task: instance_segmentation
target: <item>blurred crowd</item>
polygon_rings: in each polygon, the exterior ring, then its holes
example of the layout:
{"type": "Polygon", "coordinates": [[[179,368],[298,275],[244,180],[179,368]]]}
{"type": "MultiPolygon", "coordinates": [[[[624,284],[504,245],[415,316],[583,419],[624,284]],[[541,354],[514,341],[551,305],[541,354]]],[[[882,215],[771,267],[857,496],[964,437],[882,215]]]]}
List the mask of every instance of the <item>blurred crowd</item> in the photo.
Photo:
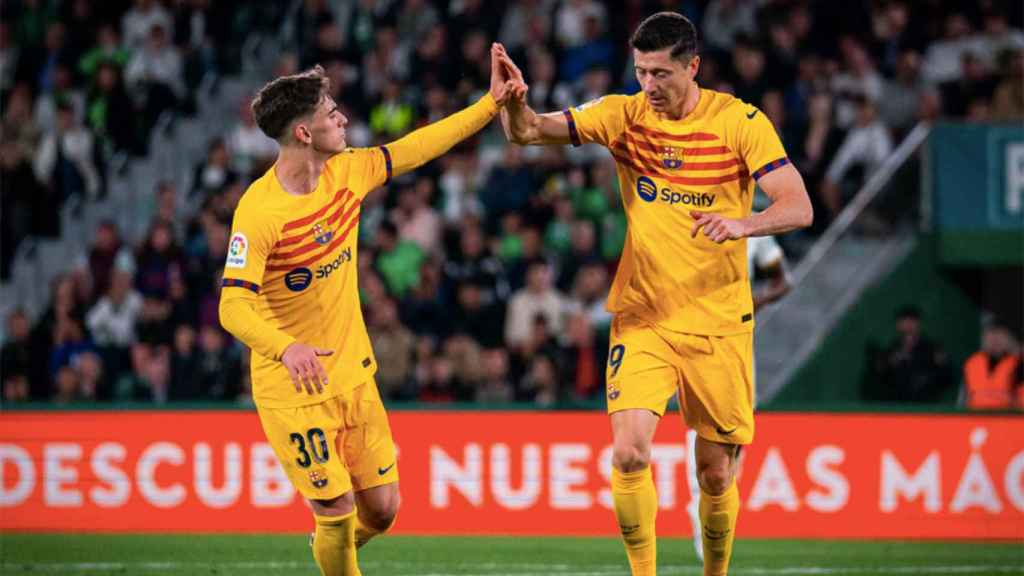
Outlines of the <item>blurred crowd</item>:
{"type": "MultiPolygon", "coordinates": [[[[700,84],[755,103],[772,121],[813,196],[817,235],[917,120],[941,118],[988,121],[1024,119],[1024,10],[1019,2],[918,0],[844,2],[784,0],[599,1],[595,0],[305,0],[292,24],[294,45],[274,66],[279,75],[320,63],[331,77],[333,96],[349,119],[348,138],[354,147],[383,143],[454,112],[487,91],[490,41],[501,40],[526,74],[531,105],[540,112],[558,110],[608,93],[637,91],[627,38],[645,16],[662,9],[688,14],[703,35],[700,84]]],[[[601,148],[522,148],[507,145],[494,127],[434,162],[370,195],[362,207],[358,266],[364,312],[379,363],[378,383],[387,399],[429,402],[524,402],[543,407],[601,398],[610,318],[603,305],[627,232],[613,162],[601,148]]],[[[4,400],[247,400],[248,352],[220,329],[216,316],[219,284],[233,209],[248,183],[269,167],[278,148],[255,127],[247,102],[240,102],[237,126],[212,142],[185,190],[168,181],[153,183],[153,221],[143,243],[130,246],[111,222],[100,224],[93,243],[54,284],[49,309],[33,325],[21,311],[8,318],[3,356],[4,400]],[[186,197],[200,200],[198,214],[182,215],[186,197]]],[[[189,114],[191,91],[206,72],[230,73],[237,46],[262,3],[196,0],[115,2],[4,2],[0,36],[0,94],[3,116],[0,162],[4,225],[4,267],[20,237],[60,234],[52,207],[75,195],[87,201],[103,194],[104,164],[115,150],[145,155],[145,133],[164,109],[189,114]]],[[[779,239],[790,250],[802,246],[798,237],[779,239]]]]}

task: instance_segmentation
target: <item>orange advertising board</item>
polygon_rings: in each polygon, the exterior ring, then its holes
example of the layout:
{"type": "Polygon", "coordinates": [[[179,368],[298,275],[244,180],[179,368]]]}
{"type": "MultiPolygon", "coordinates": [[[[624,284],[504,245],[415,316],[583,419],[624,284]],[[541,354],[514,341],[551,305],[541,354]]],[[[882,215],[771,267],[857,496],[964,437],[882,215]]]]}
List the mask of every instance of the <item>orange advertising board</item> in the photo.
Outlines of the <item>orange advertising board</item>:
{"type": "MultiPolygon", "coordinates": [[[[756,443],[746,450],[740,484],[742,511],[737,532],[742,537],[1024,539],[1024,419],[1007,416],[767,413],[758,416],[756,443]]],[[[157,411],[149,412],[21,412],[0,414],[0,530],[31,530],[151,532],[305,532],[312,526],[309,512],[280,469],[253,413],[240,411],[157,411]]],[[[432,412],[392,412],[392,427],[398,447],[403,503],[395,533],[615,535],[609,483],[611,453],[609,421],[604,413],[432,412]]],[[[684,430],[678,417],[670,417],[660,426],[651,457],[659,498],[658,534],[684,536],[691,532],[685,509],[690,500],[684,430]]]]}

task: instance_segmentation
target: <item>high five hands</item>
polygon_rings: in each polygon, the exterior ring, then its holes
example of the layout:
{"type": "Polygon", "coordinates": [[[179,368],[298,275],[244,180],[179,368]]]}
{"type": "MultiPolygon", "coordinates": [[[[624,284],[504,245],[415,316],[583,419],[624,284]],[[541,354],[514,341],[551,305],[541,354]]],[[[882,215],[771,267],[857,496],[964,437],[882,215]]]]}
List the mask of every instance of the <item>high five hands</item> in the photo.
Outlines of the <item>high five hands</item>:
{"type": "Polygon", "coordinates": [[[525,83],[522,73],[508,55],[503,45],[496,42],[491,45],[491,81],[490,92],[499,105],[517,105],[524,102],[528,87],[525,83]]]}

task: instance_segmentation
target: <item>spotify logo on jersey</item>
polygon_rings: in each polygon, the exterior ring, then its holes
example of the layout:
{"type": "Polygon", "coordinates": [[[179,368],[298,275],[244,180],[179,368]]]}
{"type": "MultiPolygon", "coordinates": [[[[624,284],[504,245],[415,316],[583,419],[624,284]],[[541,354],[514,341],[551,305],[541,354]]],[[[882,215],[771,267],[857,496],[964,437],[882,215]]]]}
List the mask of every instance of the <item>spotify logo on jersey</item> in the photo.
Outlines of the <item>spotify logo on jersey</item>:
{"type": "Polygon", "coordinates": [[[300,267],[292,270],[285,275],[284,280],[286,287],[293,292],[300,292],[307,288],[310,284],[314,274],[308,268],[300,267]]]}
{"type": "Polygon", "coordinates": [[[637,181],[637,193],[641,199],[647,202],[652,202],[656,200],[658,193],[657,187],[653,180],[645,176],[641,176],[637,181]]]}

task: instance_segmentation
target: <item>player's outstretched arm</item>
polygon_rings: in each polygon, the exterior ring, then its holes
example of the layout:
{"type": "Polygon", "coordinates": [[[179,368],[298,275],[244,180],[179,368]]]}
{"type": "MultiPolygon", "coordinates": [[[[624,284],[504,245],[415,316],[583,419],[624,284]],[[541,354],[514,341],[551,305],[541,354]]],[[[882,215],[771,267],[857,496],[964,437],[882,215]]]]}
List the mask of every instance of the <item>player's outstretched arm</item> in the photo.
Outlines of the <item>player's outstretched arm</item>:
{"type": "Polygon", "coordinates": [[[509,79],[505,75],[494,73],[500,70],[494,47],[492,45],[492,74],[489,92],[474,104],[448,117],[413,132],[398,140],[384,146],[391,158],[393,172],[396,176],[410,171],[444,154],[455,145],[485,127],[506,103],[515,91],[525,93],[525,85],[509,79]]]}
{"type": "MultiPolygon", "coordinates": [[[[571,143],[570,131],[567,118],[560,112],[538,114],[526,103],[525,90],[517,89],[501,112],[501,121],[507,139],[513,143],[523,145],[562,145],[571,143]]],[[[493,64],[496,57],[500,68],[500,72],[504,77],[517,82],[517,88],[526,87],[521,71],[510,58],[501,43],[492,48],[492,74],[495,73],[493,64]]]]}

